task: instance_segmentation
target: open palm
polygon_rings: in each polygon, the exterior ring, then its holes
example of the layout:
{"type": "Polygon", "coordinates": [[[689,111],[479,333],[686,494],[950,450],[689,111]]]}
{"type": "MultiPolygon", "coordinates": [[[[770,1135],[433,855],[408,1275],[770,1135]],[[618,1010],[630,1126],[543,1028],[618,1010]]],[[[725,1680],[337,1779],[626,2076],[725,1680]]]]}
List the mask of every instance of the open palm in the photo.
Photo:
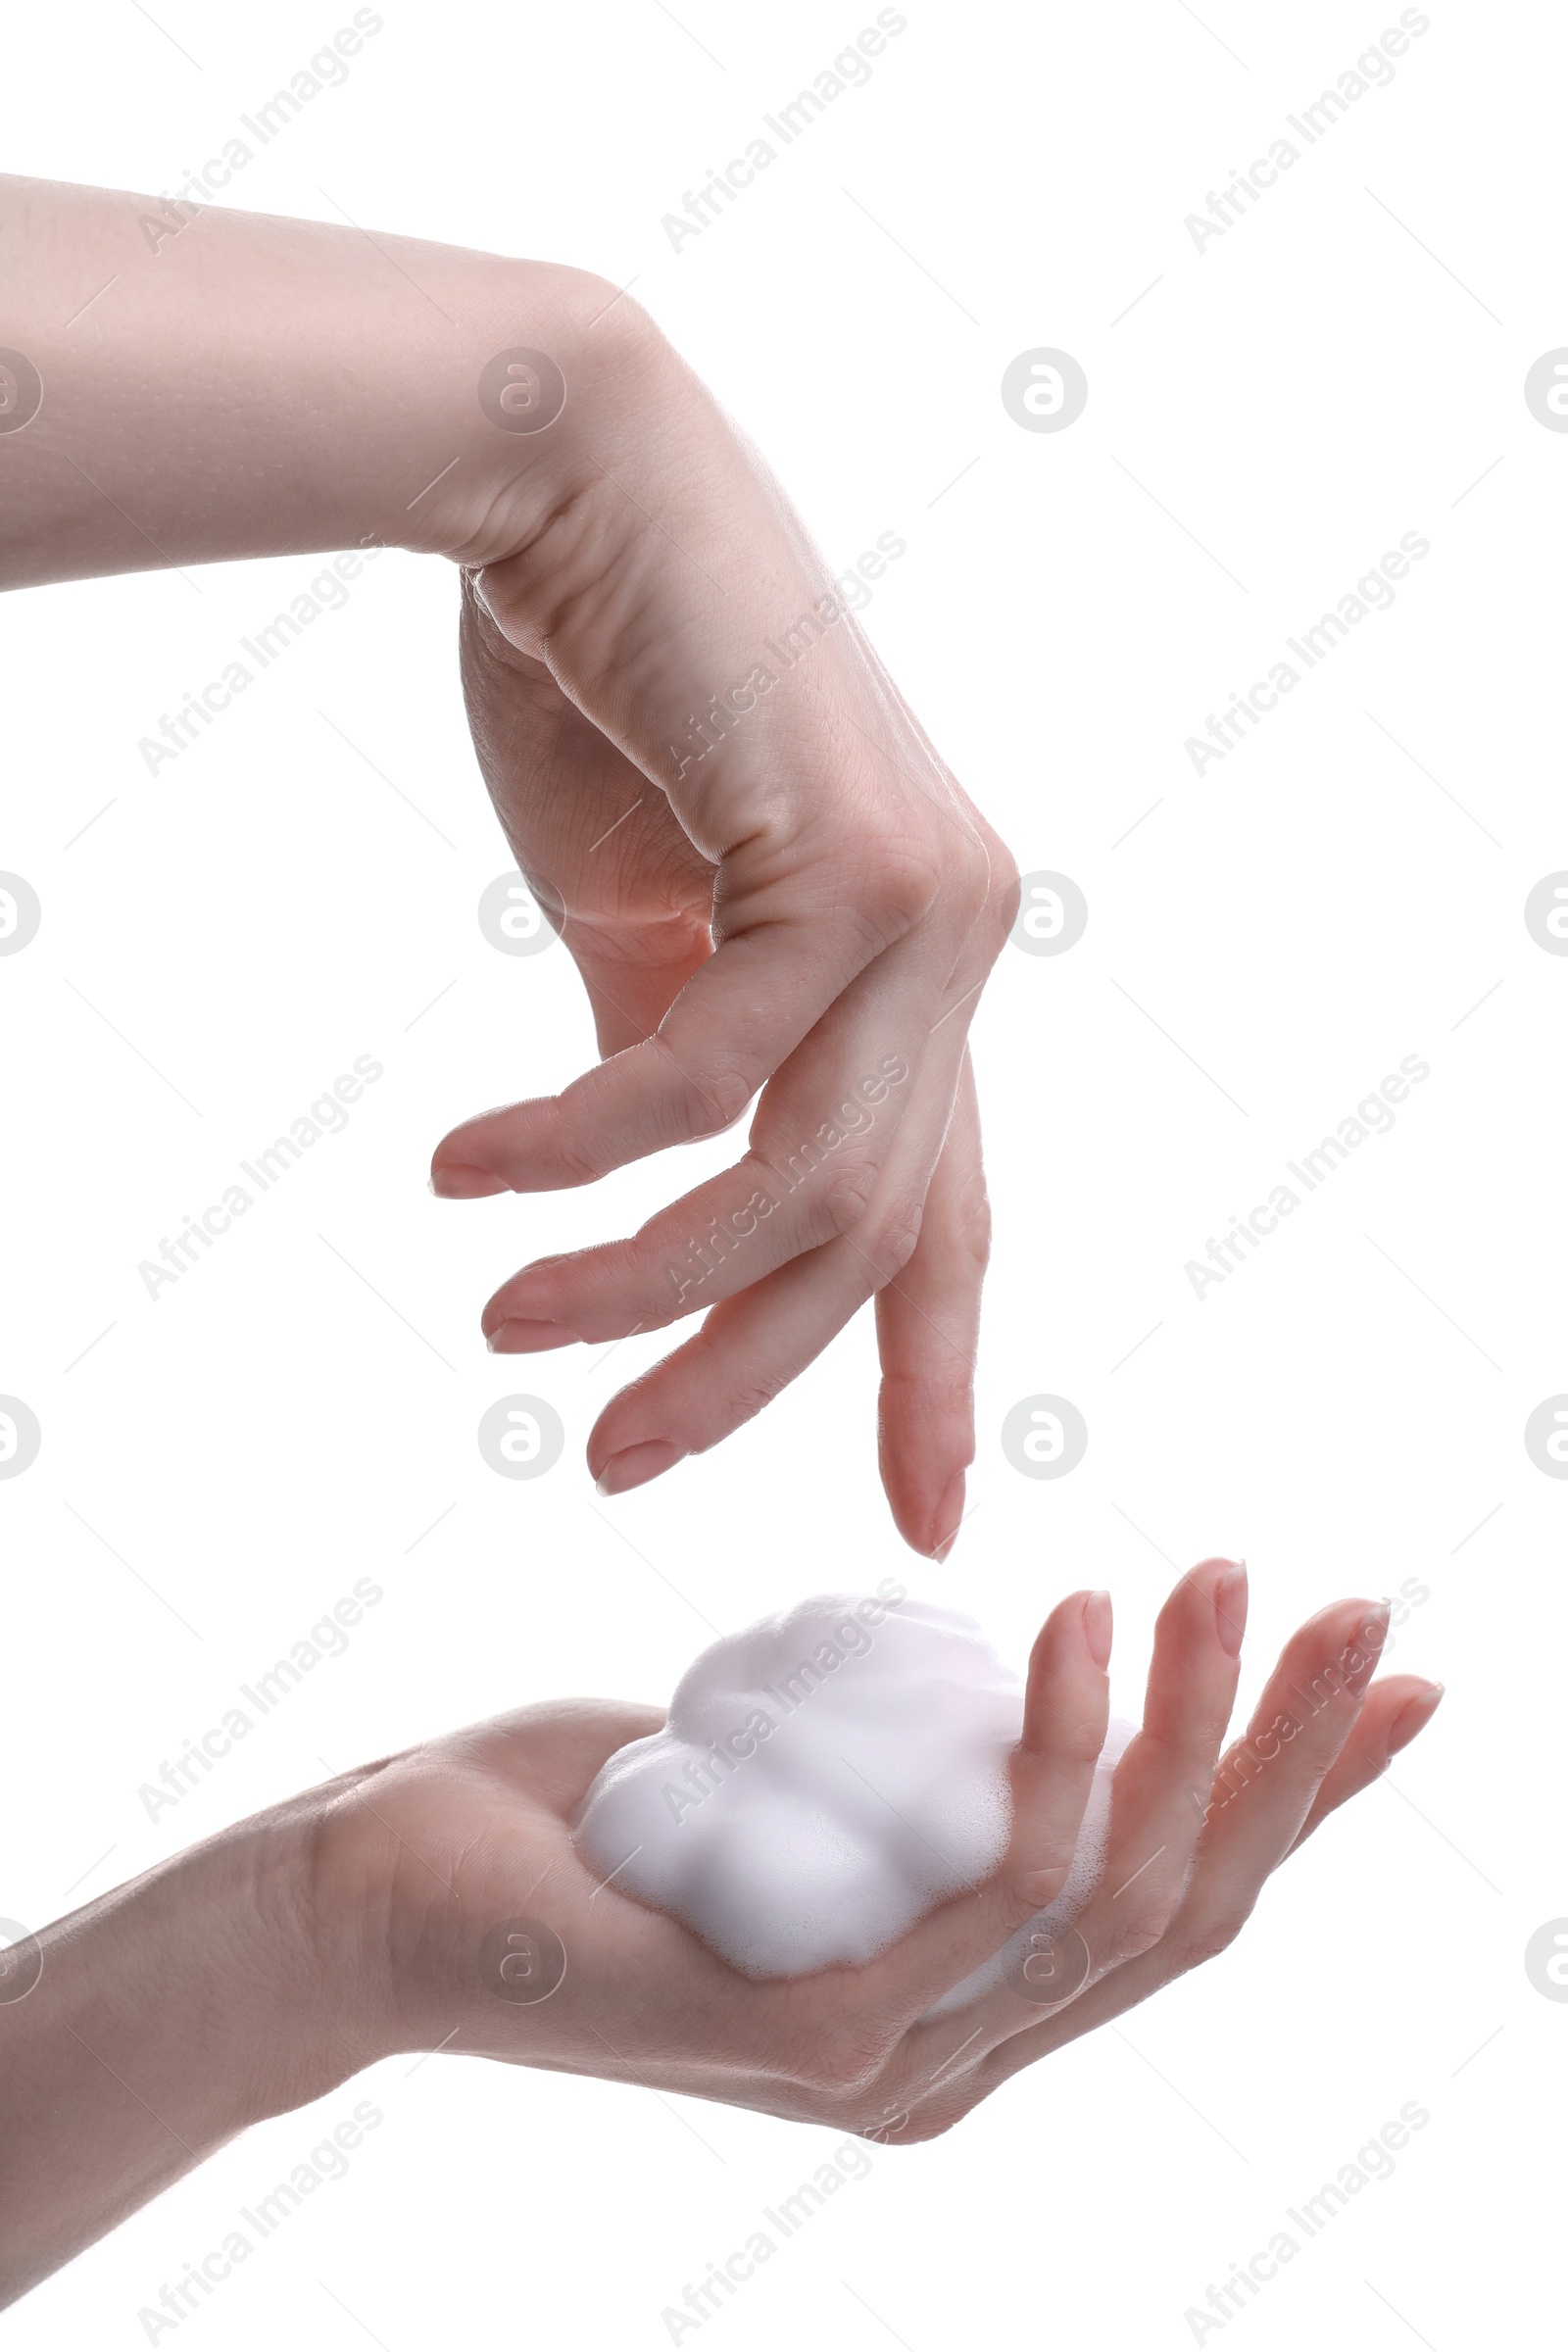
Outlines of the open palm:
{"type": "Polygon", "coordinates": [[[1210,1561],[1182,1580],[1159,1617],[1142,1728],[1115,1770],[1108,1859],[1100,1888],[1076,1923],[1092,1964],[1070,2000],[1051,2007],[1006,1981],[935,2018],[927,2012],[1054,1896],[1066,1875],[1105,1726],[1108,1606],[1102,1595],[1071,1595],[1047,1620],[1031,1660],[1024,1728],[1012,1764],[1013,1833],[1003,1866],[976,1890],[944,1903],[870,1965],[768,1982],[744,1978],[677,1924],[607,1885],[571,1844],[571,1823],[600,1765],[618,1747],[661,1727],[659,1711],[612,1701],[571,1700],[532,1707],[408,1752],[341,1783],[321,1845],[320,1901],[355,1923],[368,1979],[389,1984],[399,2044],[605,2077],[910,2143],[944,2132],[1014,2071],[1128,2008],[1233,1939],[1271,1871],[1336,1807],[1369,1784],[1431,1716],[1439,1691],[1410,1676],[1369,1687],[1388,1612],[1351,1600],[1326,1608],[1290,1641],[1243,1738],[1219,1754],[1238,1677],[1246,1577],[1229,1562],[1210,1561]]]}

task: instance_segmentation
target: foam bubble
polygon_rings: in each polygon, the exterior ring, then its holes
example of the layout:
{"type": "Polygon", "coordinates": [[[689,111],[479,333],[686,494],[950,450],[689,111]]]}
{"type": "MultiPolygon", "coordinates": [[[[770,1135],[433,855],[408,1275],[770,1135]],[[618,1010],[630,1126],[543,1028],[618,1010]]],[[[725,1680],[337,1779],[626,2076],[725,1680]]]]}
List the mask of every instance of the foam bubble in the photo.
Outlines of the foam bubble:
{"type": "MultiPolygon", "coordinates": [[[[874,1958],[943,1898],[979,1884],[1002,1860],[1011,1822],[1006,1761],[1022,1727],[1023,1682],[993,1650],[973,1619],[903,1595],[887,1579],[880,1597],[819,1595],[712,1644],[681,1676],[662,1731],[624,1746],[608,1760],[588,1792],[573,1835],[585,1857],[619,1888],[678,1919],[735,1968],[754,1978],[792,1977],[874,1958]]],[[[1088,1899],[1102,1871],[1110,1772],[1133,1727],[1112,1724],[1066,1886],[1052,1906],[936,2006],[933,2015],[1002,1978],[1028,1947],[1032,1931],[1065,1926],[1088,1899]]]]}

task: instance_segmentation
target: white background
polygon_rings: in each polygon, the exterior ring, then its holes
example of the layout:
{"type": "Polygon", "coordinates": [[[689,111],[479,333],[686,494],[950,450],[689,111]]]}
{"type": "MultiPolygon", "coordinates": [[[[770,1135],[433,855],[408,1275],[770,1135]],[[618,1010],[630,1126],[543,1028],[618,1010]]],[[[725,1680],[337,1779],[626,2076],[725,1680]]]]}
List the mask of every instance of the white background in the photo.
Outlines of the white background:
{"type": "MultiPolygon", "coordinates": [[[[580,1460],[594,1412],[662,1344],[498,1362],[482,1350],[479,1305],[525,1257],[622,1231],[735,1149],[733,1137],[573,1196],[439,1204],[423,1183],[430,1147],[463,1114],[565,1082],[593,1051],[567,956],[501,956],[476,927],[478,894],[508,863],[462,722],[450,570],[388,555],[180,760],[149,778],[135,745],[321,567],[309,558],[44,589],[6,602],[7,768],[0,862],[38,890],[44,926],[0,971],[9,1132],[1,1386],[38,1412],[43,1451],[1,1494],[8,1773],[0,1912],[38,1925],[188,1841],[344,1764],[522,1700],[583,1690],[662,1699],[706,1629],[912,1566],[915,1591],[973,1610],[1012,1655],[1070,1584],[1107,1583],[1118,1606],[1115,1705],[1134,1707],[1152,1616],[1177,1566],[1222,1548],[1247,1554],[1254,1584],[1245,1698],[1294,1622],[1335,1594],[1426,1586],[1395,1654],[1449,1686],[1432,1732],[1283,1873],[1227,1957],[1003,2091],[950,2138],[872,2163],[702,2331],[713,2345],[1188,2344],[1187,2311],[1412,2099],[1431,2124],[1223,2332],[1261,2346],[1458,2347],[1518,2336],[1561,2193],[1549,2143],[1567,2014],[1526,1981],[1525,1940],[1567,1907],[1559,1790],[1565,1486],[1526,1457],[1525,1415],[1568,1383],[1562,1341],[1563,960],[1526,934],[1525,893],[1568,860],[1559,717],[1567,443],[1526,411],[1526,368],[1568,338],[1560,241],[1562,23],[1544,7],[1432,7],[1430,31],[1241,221],[1199,253],[1183,221],[1397,19],[1396,8],[1138,0],[1105,11],[914,4],[874,72],[678,255],[660,220],[875,17],[846,1],[483,9],[398,3],[349,74],[250,164],[225,200],[434,237],[580,264],[626,280],[770,456],[837,568],[891,529],[908,540],[863,622],[1022,866],[1068,872],[1089,898],[1088,933],[1059,959],[1006,951],[974,1029],[999,1234],[981,1355],[973,1515],[946,1569],[921,1569],[897,1542],[874,1477],[872,1333],[865,1318],[757,1424],[642,1493],[599,1506],[580,1460]],[[385,1591],[353,1637],[183,1802],[149,1824],[136,1789],[366,1574],[385,1591]],[[156,1303],[135,1269],[362,1054],[386,1074],[310,1157],[156,1303]],[[1408,531],[1432,552],[1239,750],[1196,777],[1183,744],[1408,531]],[[1410,1054],[1431,1078],[1240,1271],[1199,1300],[1182,1269],[1410,1054]],[[484,1406],[518,1388],[555,1402],[567,1451],[537,1484],[496,1478],[473,1442],[484,1406]],[[1005,1410],[1039,1391],[1079,1403],[1090,1450],[1058,1483],[1020,1478],[998,1445],[1005,1410]],[[1090,404],[1065,433],[1020,431],[998,395],[1006,363],[1043,344],[1078,357],[1090,404]]],[[[822,2160],[832,2135],[639,2091],[439,2059],[402,2061],[229,2148],[18,2308],[19,2347],[143,2342],[136,2315],[366,2094],[386,2117],[354,2159],[178,2330],[193,2345],[664,2344],[661,2313],[822,2160]]],[[[175,186],[350,18],[323,0],[252,12],[106,1],[12,24],[4,115],[9,169],[157,192],[175,186]]]]}

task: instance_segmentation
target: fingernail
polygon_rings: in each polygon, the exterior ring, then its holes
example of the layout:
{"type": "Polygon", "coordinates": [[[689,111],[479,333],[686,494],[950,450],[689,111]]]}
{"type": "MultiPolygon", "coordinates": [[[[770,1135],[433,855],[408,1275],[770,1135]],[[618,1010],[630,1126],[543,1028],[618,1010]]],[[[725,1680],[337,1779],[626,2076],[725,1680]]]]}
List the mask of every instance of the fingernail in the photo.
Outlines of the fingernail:
{"type": "Polygon", "coordinates": [[[1233,1658],[1239,1657],[1243,1642],[1249,1608],[1249,1582],[1245,1561],[1237,1561],[1227,1566],[1219,1579],[1214,1595],[1216,1637],[1225,1654],[1233,1658]]]}
{"type": "Polygon", "coordinates": [[[1096,1665],[1102,1673],[1107,1669],[1111,1652],[1113,1633],[1113,1613],[1110,1592],[1102,1589],[1087,1593],[1083,1605],[1082,1620],[1086,1642],[1096,1665]]]}
{"type": "Polygon", "coordinates": [[[965,1478],[961,1472],[950,1481],[933,1516],[933,1542],[930,1555],[939,1563],[944,1563],[951,1552],[962,1520],[965,1495],[965,1478]]]}
{"type": "Polygon", "coordinates": [[[1388,1736],[1387,1752],[1391,1757],[1412,1741],[1432,1718],[1445,1693],[1445,1685],[1433,1684],[1409,1699],[1395,1718],[1388,1736]]]}
{"type": "Polygon", "coordinates": [[[459,1164],[445,1164],[432,1169],[429,1179],[429,1191],[438,1198],[455,1199],[470,1199],[500,1194],[510,1189],[504,1180],[490,1171],[471,1166],[459,1164]]]}
{"type": "Polygon", "coordinates": [[[596,1492],[608,1497],[629,1491],[662,1474],[685,1457],[685,1449],[667,1441],[649,1441],[631,1446],[612,1456],[596,1483],[596,1492]]]}
{"type": "Polygon", "coordinates": [[[495,1353],[514,1353],[536,1352],[578,1342],[579,1336],[563,1324],[546,1320],[509,1319],[501,1323],[485,1338],[488,1350],[495,1353]]]}

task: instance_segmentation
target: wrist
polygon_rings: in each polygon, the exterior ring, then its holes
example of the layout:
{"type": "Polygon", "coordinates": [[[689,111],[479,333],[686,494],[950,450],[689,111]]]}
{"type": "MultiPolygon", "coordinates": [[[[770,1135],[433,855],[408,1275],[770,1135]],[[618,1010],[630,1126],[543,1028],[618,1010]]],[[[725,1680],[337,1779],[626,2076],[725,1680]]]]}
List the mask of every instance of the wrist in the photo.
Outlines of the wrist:
{"type": "Polygon", "coordinates": [[[211,2088],[205,2095],[192,2084],[193,2120],[226,2137],[256,2122],[317,2099],[386,2053],[391,2046],[376,1975],[365,1968],[357,1937],[320,1903],[316,1859],[333,1792],[316,1788],[236,1825],[176,1859],[168,1889],[152,1881],[132,1883],[146,1916],[146,1971],[165,1991],[168,2007],[186,2002],[180,2041],[199,2060],[211,2088]]]}
{"type": "Polygon", "coordinates": [[[174,1858],[41,1933],[42,1970],[26,1997],[0,2007],[0,2103],[8,2117],[0,2158],[0,2302],[21,2293],[251,2124],[321,2096],[390,2046],[372,1987],[345,1967],[349,1945],[322,1922],[314,1898],[313,1856],[325,1798],[315,1793],[252,1819],[174,1858]]]}
{"type": "Polygon", "coordinates": [[[608,281],[572,267],[463,251],[442,256],[446,266],[436,293],[452,323],[434,351],[402,320],[411,340],[407,351],[387,350],[384,371],[412,375],[414,396],[402,424],[398,476],[372,518],[390,545],[444,556],[471,569],[515,556],[612,476],[635,438],[628,420],[646,431],[646,386],[652,368],[674,358],[646,314],[608,281]]]}

